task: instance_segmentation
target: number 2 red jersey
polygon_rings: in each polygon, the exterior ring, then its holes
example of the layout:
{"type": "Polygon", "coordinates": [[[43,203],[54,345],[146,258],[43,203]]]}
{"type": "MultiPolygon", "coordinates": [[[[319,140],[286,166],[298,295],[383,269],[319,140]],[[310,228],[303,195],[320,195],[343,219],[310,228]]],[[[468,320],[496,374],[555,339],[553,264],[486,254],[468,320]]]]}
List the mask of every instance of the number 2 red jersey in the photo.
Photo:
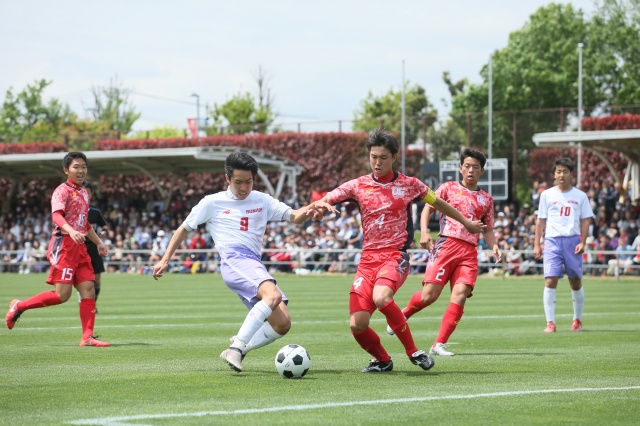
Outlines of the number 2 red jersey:
{"type": "MultiPolygon", "coordinates": [[[[88,221],[89,198],[87,192],[81,187],[71,182],[67,181],[55,188],[51,201],[52,212],[61,211],[67,223],[75,230],[84,234],[88,233],[91,226],[88,221]]],[[[54,231],[54,235],[68,234],[57,227],[54,231]]]]}
{"type": "MultiPolygon", "coordinates": [[[[494,226],[494,209],[492,196],[485,191],[480,189],[473,191],[468,189],[459,182],[450,181],[443,184],[436,190],[436,195],[443,200],[446,201],[461,213],[462,215],[471,220],[481,220],[491,230],[494,226]]],[[[439,235],[459,239],[470,243],[477,246],[479,241],[479,234],[470,234],[461,223],[451,218],[441,214],[439,222],[440,224],[440,230],[439,235]]]]}
{"type": "Polygon", "coordinates": [[[413,238],[413,224],[410,218],[410,206],[412,201],[417,198],[424,198],[429,191],[428,186],[416,178],[407,176],[396,172],[395,177],[389,182],[384,184],[374,179],[372,174],[363,176],[346,182],[327,194],[329,204],[334,204],[349,200],[355,200],[359,205],[362,218],[363,232],[363,250],[398,250],[407,248],[413,238]]]}

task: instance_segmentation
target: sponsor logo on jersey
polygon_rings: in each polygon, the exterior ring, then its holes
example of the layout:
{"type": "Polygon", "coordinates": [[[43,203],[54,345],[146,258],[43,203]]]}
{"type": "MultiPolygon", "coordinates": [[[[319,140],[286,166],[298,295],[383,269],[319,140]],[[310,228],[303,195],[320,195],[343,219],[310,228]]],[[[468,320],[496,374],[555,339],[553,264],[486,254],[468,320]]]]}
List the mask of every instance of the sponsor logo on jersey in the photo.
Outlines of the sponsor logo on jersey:
{"type": "Polygon", "coordinates": [[[263,209],[261,206],[260,208],[250,209],[246,210],[246,214],[259,213],[263,211],[263,209]]]}
{"type": "Polygon", "coordinates": [[[380,276],[381,275],[387,274],[388,270],[384,270],[380,272],[380,276]]]}
{"type": "Polygon", "coordinates": [[[231,212],[231,210],[226,210],[221,213],[223,214],[230,214],[231,212]]]}
{"type": "Polygon", "coordinates": [[[477,197],[478,203],[482,206],[486,206],[488,201],[486,197],[482,195],[478,195],[477,197]]]}
{"type": "Polygon", "coordinates": [[[368,195],[373,193],[377,189],[373,188],[368,188],[363,192],[368,195]]]}
{"type": "Polygon", "coordinates": [[[393,197],[397,198],[401,198],[404,197],[405,193],[405,188],[403,187],[392,187],[392,193],[393,197]]]}

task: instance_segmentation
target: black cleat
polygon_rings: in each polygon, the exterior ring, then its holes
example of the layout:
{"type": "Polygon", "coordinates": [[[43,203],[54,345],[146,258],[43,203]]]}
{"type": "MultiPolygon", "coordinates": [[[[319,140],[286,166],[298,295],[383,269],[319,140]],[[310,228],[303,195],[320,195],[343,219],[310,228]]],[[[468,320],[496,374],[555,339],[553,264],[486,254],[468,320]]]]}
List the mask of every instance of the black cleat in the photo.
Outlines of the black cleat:
{"type": "Polygon", "coordinates": [[[432,368],[435,364],[434,359],[423,351],[419,350],[410,357],[410,361],[415,365],[419,366],[424,370],[428,370],[432,368]]]}
{"type": "Polygon", "coordinates": [[[372,359],[367,367],[361,370],[362,373],[371,373],[384,372],[388,372],[392,371],[393,367],[393,361],[386,362],[379,361],[375,359],[372,359]]]}

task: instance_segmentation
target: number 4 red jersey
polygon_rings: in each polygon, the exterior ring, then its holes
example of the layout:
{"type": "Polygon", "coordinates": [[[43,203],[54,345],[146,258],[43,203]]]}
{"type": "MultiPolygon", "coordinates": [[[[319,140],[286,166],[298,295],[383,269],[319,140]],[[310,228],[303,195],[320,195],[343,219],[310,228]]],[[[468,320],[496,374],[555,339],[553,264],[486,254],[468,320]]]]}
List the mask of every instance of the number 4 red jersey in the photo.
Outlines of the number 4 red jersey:
{"type": "MultiPolygon", "coordinates": [[[[480,189],[473,191],[468,189],[459,182],[450,181],[443,184],[436,190],[436,195],[443,200],[446,201],[456,209],[461,212],[462,215],[471,220],[480,220],[486,225],[488,229],[493,229],[494,225],[494,209],[492,196],[485,191],[480,189]]],[[[470,243],[477,246],[479,241],[479,234],[470,234],[461,223],[447,216],[440,214],[440,230],[439,235],[459,239],[470,243]]]]}
{"type": "Polygon", "coordinates": [[[346,182],[327,194],[328,203],[334,204],[349,200],[356,201],[359,205],[362,218],[363,232],[363,250],[394,250],[407,249],[413,238],[413,224],[410,219],[411,207],[411,202],[417,198],[425,198],[429,192],[433,197],[433,192],[419,179],[401,174],[396,172],[394,178],[389,182],[384,184],[375,179],[372,174],[363,176],[346,182]]]}

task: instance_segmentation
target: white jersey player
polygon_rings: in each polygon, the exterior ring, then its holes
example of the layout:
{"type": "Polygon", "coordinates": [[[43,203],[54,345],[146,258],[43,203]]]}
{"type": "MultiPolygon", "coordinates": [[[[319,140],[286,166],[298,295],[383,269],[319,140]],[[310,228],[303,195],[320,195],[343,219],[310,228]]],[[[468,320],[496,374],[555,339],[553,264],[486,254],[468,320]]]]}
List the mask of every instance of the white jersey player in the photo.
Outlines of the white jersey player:
{"type": "Polygon", "coordinates": [[[258,171],[258,164],[254,158],[243,152],[236,152],[228,156],[225,162],[226,179],[229,189],[205,197],[194,207],[182,225],[176,230],[162,258],[153,268],[153,277],[157,280],[167,268],[174,253],[190,232],[202,224],[206,225],[219,251],[221,258],[221,275],[226,285],[237,294],[249,311],[237,334],[231,338],[231,346],[221,353],[221,358],[236,372],[242,371],[242,361],[248,352],[271,343],[288,332],[291,326],[291,321],[287,307],[287,298],[276,285],[276,280],[270,275],[260,259],[262,242],[268,221],[289,221],[300,224],[311,216],[321,219],[323,210],[337,213],[334,207],[325,202],[318,201],[296,210],[264,193],[253,191],[253,183],[258,171]]]}
{"type": "Polygon", "coordinates": [[[546,190],[541,194],[535,235],[534,256],[538,259],[542,257],[541,240],[544,236],[544,253],[543,262],[545,281],[545,287],[543,295],[543,302],[547,323],[546,332],[556,332],[555,316],[556,292],[558,279],[563,277],[563,266],[566,271],[572,291],[574,314],[571,330],[579,332],[582,328],[582,314],[584,306],[584,290],[582,286],[582,257],[593,213],[586,194],[571,185],[571,174],[574,168],[572,161],[566,157],[555,161],[553,169],[556,186],[546,190]]]}

